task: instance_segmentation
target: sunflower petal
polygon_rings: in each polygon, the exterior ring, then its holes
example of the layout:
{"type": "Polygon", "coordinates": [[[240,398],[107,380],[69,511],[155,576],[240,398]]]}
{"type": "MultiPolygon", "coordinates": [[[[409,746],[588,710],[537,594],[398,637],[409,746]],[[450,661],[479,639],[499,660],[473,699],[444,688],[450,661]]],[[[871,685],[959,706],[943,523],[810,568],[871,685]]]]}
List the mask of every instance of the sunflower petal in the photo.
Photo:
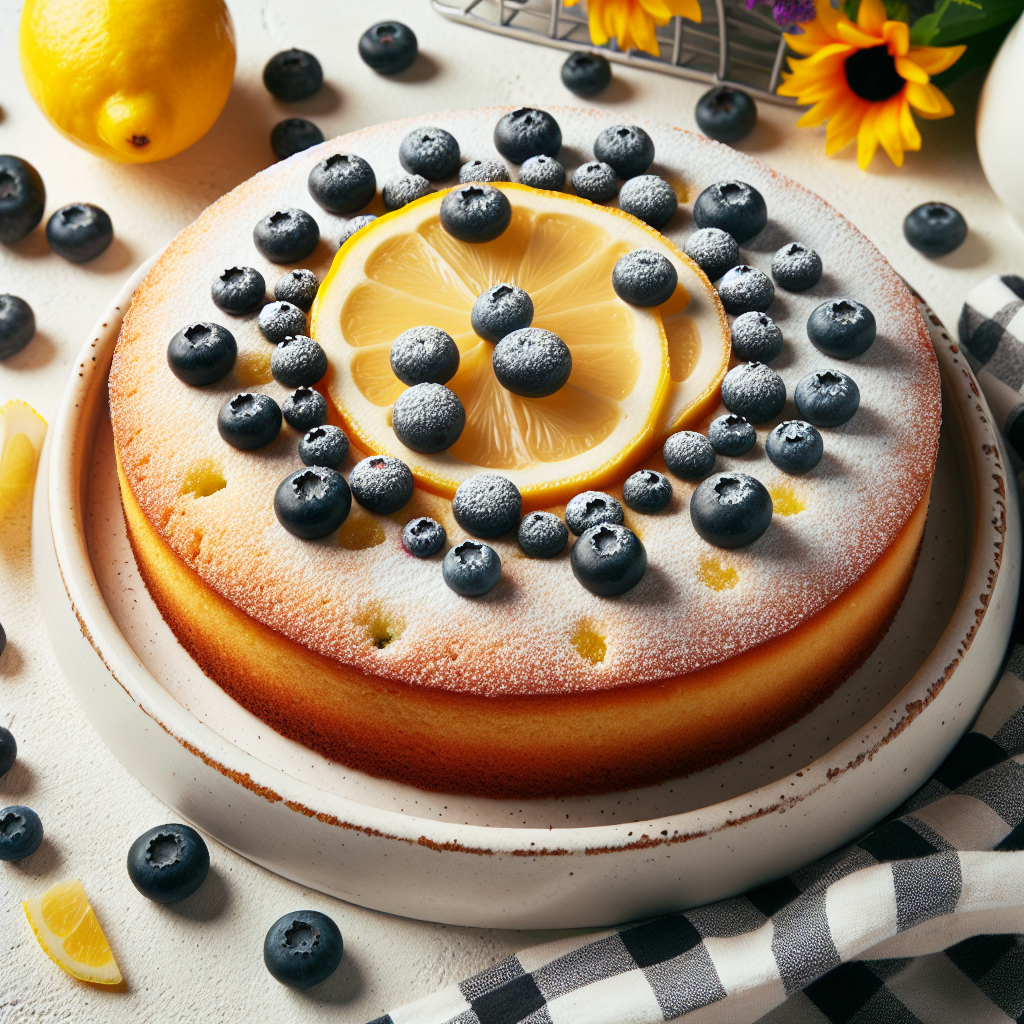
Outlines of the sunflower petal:
{"type": "Polygon", "coordinates": [[[823,42],[819,40],[810,39],[806,33],[798,35],[789,33],[784,33],[784,38],[789,48],[795,52],[803,56],[809,56],[817,52],[823,42]]]}
{"type": "Polygon", "coordinates": [[[668,4],[661,0],[639,0],[639,5],[649,15],[661,24],[665,24],[672,17],[673,13],[668,4]]]}
{"type": "Polygon", "coordinates": [[[655,31],[655,22],[641,6],[638,4],[630,10],[629,25],[634,47],[657,57],[660,53],[655,31]]]}
{"type": "Polygon", "coordinates": [[[936,75],[952,66],[966,50],[966,46],[954,46],[950,47],[921,47],[913,49],[908,55],[921,69],[931,76],[936,75]]]}
{"type": "Polygon", "coordinates": [[[610,41],[610,35],[605,31],[601,5],[591,0],[587,5],[589,29],[589,33],[591,40],[594,44],[599,46],[604,45],[610,41]]]}
{"type": "Polygon", "coordinates": [[[805,67],[809,69],[814,66],[826,61],[830,58],[838,56],[846,56],[852,53],[854,46],[840,42],[827,45],[820,48],[811,56],[807,57],[803,63],[805,67]]]}
{"type": "Polygon", "coordinates": [[[922,84],[927,84],[930,80],[930,76],[908,57],[895,57],[895,68],[898,74],[907,81],[922,84]]]}
{"type": "Polygon", "coordinates": [[[906,95],[909,102],[915,110],[923,117],[927,119],[939,119],[952,116],[955,112],[953,107],[945,96],[937,87],[930,83],[922,84],[911,82],[906,87],[906,95]]]}
{"type": "Polygon", "coordinates": [[[867,34],[851,22],[845,21],[837,24],[837,34],[840,40],[852,47],[863,48],[871,48],[882,45],[882,39],[880,34],[876,35],[867,34]]]}
{"type": "Polygon", "coordinates": [[[833,8],[829,0],[816,0],[816,19],[808,25],[804,26],[805,32],[813,32],[819,30],[832,39],[838,39],[837,28],[840,22],[846,19],[837,9],[833,8]]]}
{"type": "Polygon", "coordinates": [[[900,105],[899,117],[900,121],[900,127],[906,149],[910,151],[920,151],[922,141],[920,133],[914,121],[909,102],[904,97],[900,105]]]}
{"type": "Polygon", "coordinates": [[[861,170],[866,170],[877,150],[879,141],[875,126],[878,113],[877,105],[870,105],[861,121],[857,135],[857,152],[858,164],[861,170]]]}
{"type": "Polygon", "coordinates": [[[826,155],[832,155],[851,143],[857,136],[861,121],[869,105],[864,101],[854,97],[848,97],[840,108],[830,120],[826,135],[826,155]]]}
{"type": "Polygon", "coordinates": [[[857,15],[857,25],[864,32],[872,36],[881,36],[887,17],[885,7],[882,0],[860,0],[857,15]]]}
{"type": "Polygon", "coordinates": [[[882,35],[891,56],[898,58],[906,56],[909,50],[909,24],[899,21],[888,21],[883,25],[882,35]]]}
{"type": "Polygon", "coordinates": [[[892,162],[898,167],[902,167],[904,160],[904,152],[899,119],[899,106],[903,96],[897,95],[879,106],[875,120],[875,130],[880,143],[892,162]]]}

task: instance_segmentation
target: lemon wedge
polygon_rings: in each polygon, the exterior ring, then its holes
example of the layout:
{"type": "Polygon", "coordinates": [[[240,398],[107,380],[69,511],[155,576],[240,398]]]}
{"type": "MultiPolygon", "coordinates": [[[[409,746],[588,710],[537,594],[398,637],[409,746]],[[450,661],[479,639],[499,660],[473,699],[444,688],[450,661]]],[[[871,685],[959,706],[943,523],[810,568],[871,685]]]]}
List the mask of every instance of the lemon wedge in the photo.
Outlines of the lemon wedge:
{"type": "Polygon", "coordinates": [[[36,939],[50,959],[64,971],[77,979],[98,984],[113,985],[122,982],[122,976],[81,881],[69,880],[55,885],[38,897],[23,902],[23,907],[36,939]]]}
{"type": "Polygon", "coordinates": [[[4,518],[23,495],[31,490],[35,477],[38,460],[46,434],[47,424],[30,405],[22,401],[12,400],[0,407],[0,519],[4,518]]]}

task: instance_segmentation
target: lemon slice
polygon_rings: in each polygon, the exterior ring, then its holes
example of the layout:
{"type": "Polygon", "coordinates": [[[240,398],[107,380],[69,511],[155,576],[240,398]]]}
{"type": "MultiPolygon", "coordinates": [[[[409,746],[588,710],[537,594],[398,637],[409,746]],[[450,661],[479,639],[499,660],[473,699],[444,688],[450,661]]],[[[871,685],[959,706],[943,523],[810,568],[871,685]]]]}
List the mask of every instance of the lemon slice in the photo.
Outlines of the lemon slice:
{"type": "Polygon", "coordinates": [[[38,897],[23,902],[23,907],[36,939],[51,960],[67,973],[80,980],[101,984],[114,985],[122,982],[122,976],[111,952],[106,938],[88,899],[82,881],[70,880],[55,885],[38,897]]]}
{"type": "Polygon", "coordinates": [[[39,455],[45,438],[47,423],[25,402],[12,400],[0,407],[0,519],[4,518],[21,496],[30,490],[34,481],[39,455]]]}
{"type": "Polygon", "coordinates": [[[460,242],[443,229],[438,218],[443,193],[434,193],[373,222],[340,249],[313,308],[311,332],[330,356],[327,390],[352,440],[364,451],[401,457],[423,488],[449,498],[462,481],[483,471],[498,472],[517,484],[527,509],[562,503],[580,490],[603,486],[635,467],[678,425],[716,398],[728,362],[729,328],[713,289],[697,268],[665,238],[627,214],[571,196],[500,182],[513,207],[512,224],[498,239],[481,245],[460,242]],[[405,388],[390,368],[390,345],[402,331],[422,324],[441,328],[453,337],[461,353],[460,370],[448,384],[466,409],[466,429],[448,452],[427,456],[403,446],[389,424],[392,404],[405,388]],[[572,372],[565,387],[540,400],[518,397],[499,385],[491,366],[492,345],[474,333],[469,314],[478,296],[497,283],[515,283],[526,290],[535,304],[534,325],[561,336],[573,356],[572,372]],[[613,265],[623,254],[638,248],[655,249],[673,260],[681,281],[676,293],[662,308],[646,309],[629,305],[617,297],[610,282],[613,265]]]}

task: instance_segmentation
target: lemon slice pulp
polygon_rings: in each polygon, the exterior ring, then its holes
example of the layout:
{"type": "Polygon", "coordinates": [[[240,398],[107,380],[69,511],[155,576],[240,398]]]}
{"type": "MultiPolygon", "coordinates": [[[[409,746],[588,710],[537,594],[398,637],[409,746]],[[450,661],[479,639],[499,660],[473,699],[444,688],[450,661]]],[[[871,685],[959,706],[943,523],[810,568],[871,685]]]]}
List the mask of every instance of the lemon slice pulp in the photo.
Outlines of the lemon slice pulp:
{"type": "Polygon", "coordinates": [[[122,976],[81,881],[69,880],[55,885],[38,897],[23,902],[23,907],[36,939],[51,960],[67,973],[80,980],[101,984],[113,985],[122,982],[122,976]]]}
{"type": "Polygon", "coordinates": [[[11,400],[0,407],[0,520],[10,511],[22,495],[32,488],[38,460],[45,436],[47,424],[26,402],[11,400]]]}
{"type": "Polygon", "coordinates": [[[507,476],[520,489],[526,509],[559,504],[583,489],[601,487],[636,467],[667,434],[713,401],[728,362],[728,327],[713,290],[698,269],[663,236],[622,212],[566,195],[500,182],[514,209],[511,224],[497,240],[482,244],[463,243],[448,234],[439,222],[442,193],[435,193],[375,221],[344,244],[319,292],[310,329],[330,357],[327,391],[354,443],[368,453],[395,455],[407,463],[420,486],[448,498],[468,478],[485,470],[507,476]],[[460,351],[460,369],[447,386],[460,397],[467,413],[465,430],[448,452],[427,456],[404,447],[390,426],[390,407],[405,388],[390,368],[390,344],[407,328],[430,325],[451,334],[460,351]],[[524,288],[534,302],[533,326],[553,331],[567,344],[573,359],[570,380],[555,394],[539,399],[522,398],[502,388],[491,367],[492,344],[474,333],[469,315],[477,296],[500,282],[524,288]],[[622,255],[639,247],[663,252],[676,266],[681,284],[663,308],[632,307],[618,298],[611,284],[612,267],[622,255]]]}

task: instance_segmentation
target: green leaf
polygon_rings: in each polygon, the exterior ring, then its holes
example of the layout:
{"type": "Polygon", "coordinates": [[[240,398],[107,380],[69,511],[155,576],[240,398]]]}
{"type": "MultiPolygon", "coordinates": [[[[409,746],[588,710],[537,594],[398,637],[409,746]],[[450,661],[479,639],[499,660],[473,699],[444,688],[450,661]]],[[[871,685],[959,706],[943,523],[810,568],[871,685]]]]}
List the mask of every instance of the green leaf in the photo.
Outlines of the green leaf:
{"type": "Polygon", "coordinates": [[[967,49],[957,62],[944,72],[932,78],[932,82],[942,90],[968,72],[977,67],[990,65],[1013,25],[1013,21],[1006,21],[994,28],[972,37],[967,44],[967,49]]]}
{"type": "Polygon", "coordinates": [[[939,22],[944,9],[921,17],[915,22],[910,31],[910,41],[912,46],[926,46],[930,45],[939,32],[939,22]]]}
{"type": "Polygon", "coordinates": [[[1024,0],[983,0],[979,6],[967,5],[958,0],[957,4],[951,4],[942,17],[940,28],[930,41],[931,45],[948,46],[988,31],[1007,22],[1017,19],[1024,10],[1024,0]]]}

